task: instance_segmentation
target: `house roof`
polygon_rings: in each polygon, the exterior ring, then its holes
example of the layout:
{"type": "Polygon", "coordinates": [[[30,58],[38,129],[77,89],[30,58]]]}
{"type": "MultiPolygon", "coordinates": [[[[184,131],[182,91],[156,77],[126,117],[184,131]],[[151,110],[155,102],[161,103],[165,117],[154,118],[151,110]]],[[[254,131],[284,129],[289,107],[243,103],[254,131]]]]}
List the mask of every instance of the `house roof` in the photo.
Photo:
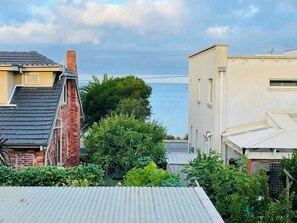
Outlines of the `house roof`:
{"type": "Polygon", "coordinates": [[[63,86],[64,78],[63,79],[55,81],[53,87],[18,87],[17,86],[11,101],[11,106],[0,106],[0,135],[7,139],[6,145],[11,146],[47,146],[49,143],[51,133],[58,107],[63,86]]]}
{"type": "Polygon", "coordinates": [[[292,111],[288,112],[268,112],[267,115],[271,121],[275,126],[268,126],[265,128],[261,128],[250,131],[241,132],[228,135],[226,138],[233,143],[241,148],[248,148],[255,149],[262,148],[285,149],[297,149],[297,142],[296,138],[297,132],[297,121],[296,117],[297,115],[297,111],[292,111]]]}
{"type": "Polygon", "coordinates": [[[167,163],[170,164],[189,164],[189,162],[193,161],[197,156],[197,154],[191,153],[168,153],[167,156],[167,163]]]}
{"type": "Polygon", "coordinates": [[[208,223],[214,222],[218,223],[223,221],[201,187],[197,188],[135,187],[1,187],[0,190],[0,219],[4,222],[73,222],[99,222],[110,223],[114,222],[127,223],[159,223],[168,222],[173,223],[182,222],[189,223],[193,222],[208,223]]]}
{"type": "Polygon", "coordinates": [[[13,65],[32,66],[32,65],[39,66],[58,66],[60,65],[35,51],[23,52],[16,52],[0,51],[0,65],[13,65]]]}

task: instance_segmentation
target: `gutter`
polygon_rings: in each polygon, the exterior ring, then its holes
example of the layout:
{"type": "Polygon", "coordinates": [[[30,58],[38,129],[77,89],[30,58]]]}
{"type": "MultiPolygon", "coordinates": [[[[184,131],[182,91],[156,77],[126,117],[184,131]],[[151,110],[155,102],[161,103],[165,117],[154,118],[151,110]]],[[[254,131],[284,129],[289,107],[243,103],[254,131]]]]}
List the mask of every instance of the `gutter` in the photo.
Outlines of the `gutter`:
{"type": "MultiPolygon", "coordinates": [[[[226,71],[226,67],[219,67],[218,70],[220,74],[220,115],[219,132],[220,146],[221,154],[225,154],[223,152],[222,144],[222,140],[223,122],[223,87],[224,75],[226,71]]],[[[226,161],[226,156],[224,159],[224,164],[226,161]]]]}

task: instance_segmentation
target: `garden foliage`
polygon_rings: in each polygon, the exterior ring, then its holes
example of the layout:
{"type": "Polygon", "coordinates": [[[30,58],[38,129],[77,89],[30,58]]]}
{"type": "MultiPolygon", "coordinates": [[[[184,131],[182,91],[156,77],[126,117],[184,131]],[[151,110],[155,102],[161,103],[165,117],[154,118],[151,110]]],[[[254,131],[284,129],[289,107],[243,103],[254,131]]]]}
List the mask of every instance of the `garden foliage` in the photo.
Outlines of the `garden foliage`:
{"type": "Polygon", "coordinates": [[[288,222],[293,222],[292,220],[294,213],[283,195],[277,200],[272,200],[269,195],[268,178],[265,172],[261,171],[257,174],[250,174],[247,172],[246,159],[243,155],[237,162],[237,166],[233,165],[224,166],[218,154],[211,150],[209,154],[204,154],[198,153],[197,158],[189,164],[185,171],[187,173],[192,185],[196,185],[196,180],[206,192],[220,214],[227,223],[247,223],[262,222],[277,223],[284,219],[288,222]]]}
{"type": "Polygon", "coordinates": [[[144,157],[148,157],[159,165],[165,163],[165,150],[163,142],[163,139],[166,135],[164,127],[155,122],[148,122],[136,119],[132,116],[118,115],[115,115],[102,119],[100,123],[94,123],[92,127],[88,129],[84,141],[88,155],[89,162],[103,166],[111,172],[115,172],[123,170],[127,171],[138,165],[140,159],[144,157]]]}
{"type": "Polygon", "coordinates": [[[171,187],[177,187],[181,186],[179,175],[175,174],[172,174],[162,169],[157,168],[157,165],[153,162],[152,162],[143,168],[135,168],[127,172],[125,176],[125,184],[128,186],[152,186],[171,187]]]}
{"type": "Polygon", "coordinates": [[[0,167],[0,185],[3,186],[96,186],[103,185],[103,171],[97,166],[93,164],[89,164],[91,165],[83,166],[71,167],[63,169],[56,167],[51,166],[43,167],[25,167],[20,170],[16,170],[6,167],[0,167]]]}

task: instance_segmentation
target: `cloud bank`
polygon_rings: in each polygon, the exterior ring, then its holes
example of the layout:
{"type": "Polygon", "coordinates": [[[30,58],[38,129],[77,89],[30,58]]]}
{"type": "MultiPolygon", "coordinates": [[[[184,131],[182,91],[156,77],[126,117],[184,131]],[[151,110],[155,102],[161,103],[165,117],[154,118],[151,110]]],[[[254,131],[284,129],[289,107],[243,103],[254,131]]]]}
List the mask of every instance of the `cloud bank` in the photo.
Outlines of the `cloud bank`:
{"type": "Polygon", "coordinates": [[[184,5],[182,0],[154,0],[156,1],[144,0],[128,1],[121,4],[113,4],[100,1],[85,1],[75,0],[69,1],[57,0],[54,5],[38,6],[34,5],[27,9],[30,16],[26,17],[21,22],[10,24],[0,24],[0,41],[3,43],[14,43],[18,42],[27,43],[56,44],[54,43],[75,44],[84,43],[99,44],[102,38],[108,29],[118,29],[127,32],[131,32],[137,35],[150,35],[154,36],[163,35],[169,35],[177,32],[183,26],[183,9],[184,5]]]}

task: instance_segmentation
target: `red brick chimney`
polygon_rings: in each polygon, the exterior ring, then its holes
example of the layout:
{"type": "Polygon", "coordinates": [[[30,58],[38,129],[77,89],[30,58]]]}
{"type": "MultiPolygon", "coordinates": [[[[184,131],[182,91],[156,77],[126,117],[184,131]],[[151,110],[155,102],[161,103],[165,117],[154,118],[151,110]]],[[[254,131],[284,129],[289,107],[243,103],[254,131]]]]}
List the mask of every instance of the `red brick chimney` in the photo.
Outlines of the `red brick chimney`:
{"type": "Polygon", "coordinates": [[[66,57],[67,61],[67,69],[73,72],[77,73],[76,55],[76,52],[73,50],[68,50],[67,53],[66,57]]]}

